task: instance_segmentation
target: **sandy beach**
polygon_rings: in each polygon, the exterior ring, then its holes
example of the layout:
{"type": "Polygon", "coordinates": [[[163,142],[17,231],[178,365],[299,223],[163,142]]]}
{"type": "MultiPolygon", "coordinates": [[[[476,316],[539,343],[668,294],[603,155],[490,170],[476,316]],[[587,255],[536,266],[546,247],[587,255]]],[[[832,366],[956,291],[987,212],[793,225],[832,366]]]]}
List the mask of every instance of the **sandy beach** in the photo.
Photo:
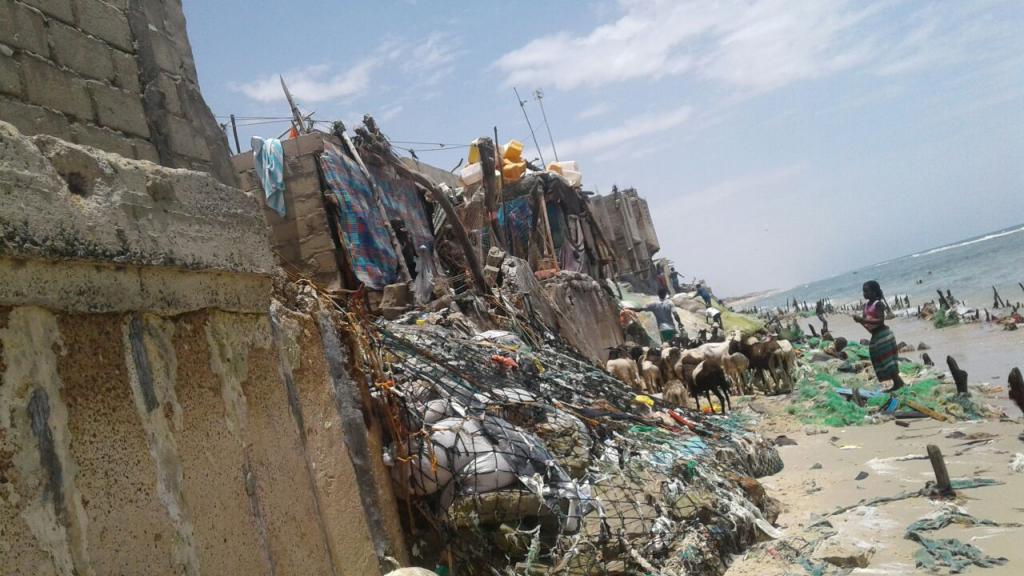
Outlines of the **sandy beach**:
{"type": "MultiPolygon", "coordinates": [[[[889,503],[857,507],[828,518],[834,532],[827,544],[866,549],[867,567],[854,568],[851,574],[916,574],[928,572],[915,567],[915,555],[922,546],[903,537],[909,524],[951,508],[997,524],[1024,523],[1024,474],[1012,471],[1010,464],[1018,453],[1024,453],[1024,442],[1018,437],[1024,430],[1020,411],[1007,400],[1005,390],[994,396],[982,396],[977,385],[987,383],[1004,386],[1008,371],[1023,360],[1019,355],[1024,334],[981,324],[967,324],[939,330],[924,321],[898,318],[890,323],[898,339],[916,346],[921,341],[932,347],[928,352],[941,368],[950,354],[969,372],[974,395],[985,403],[1001,406],[1010,418],[972,422],[941,422],[927,418],[908,420],[905,428],[890,420],[880,424],[834,428],[804,425],[786,411],[792,400],[786,396],[745,398],[739,402],[761,417],[760,432],[769,437],[786,436],[796,444],[781,443],[779,449],[786,467],[778,474],[761,480],[769,495],[779,500],[782,510],[777,523],[783,538],[762,543],[736,558],[726,574],[731,576],[811,573],[794,561],[794,550],[801,550],[811,559],[815,549],[825,550],[821,530],[810,526],[825,513],[872,498],[891,496],[920,489],[935,476],[926,455],[926,445],[935,443],[944,453],[951,478],[989,478],[1001,484],[959,491],[954,501],[939,501],[916,497],[889,503]]],[[[1019,546],[1024,528],[1008,526],[952,526],[928,534],[928,538],[954,538],[977,547],[990,556],[1007,558],[1007,564],[989,568],[971,567],[968,573],[1003,575],[1024,573],[1024,550],[1019,546]]],[[[833,333],[857,341],[865,334],[848,316],[833,315],[829,319],[833,333]]],[[[816,318],[802,321],[804,331],[809,320],[821,328],[816,318]]],[[[904,356],[919,361],[919,351],[904,356]]]]}

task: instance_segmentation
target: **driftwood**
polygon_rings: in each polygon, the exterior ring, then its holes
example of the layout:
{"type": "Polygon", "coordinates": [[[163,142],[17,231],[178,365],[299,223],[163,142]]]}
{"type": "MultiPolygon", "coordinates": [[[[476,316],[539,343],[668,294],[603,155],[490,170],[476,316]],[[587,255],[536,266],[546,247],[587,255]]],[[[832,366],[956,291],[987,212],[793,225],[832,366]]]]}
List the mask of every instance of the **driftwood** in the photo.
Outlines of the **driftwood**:
{"type": "Polygon", "coordinates": [[[1015,403],[1022,412],[1024,412],[1024,378],[1019,368],[1014,367],[1011,371],[1008,377],[1009,396],[1015,403]]]}
{"type": "Polygon", "coordinates": [[[955,359],[951,356],[947,356],[947,363],[955,383],[958,395],[963,396],[969,396],[969,391],[967,385],[968,373],[959,367],[955,359]]]}
{"type": "Polygon", "coordinates": [[[943,496],[950,496],[954,494],[951,484],[949,475],[942,453],[938,446],[929,444],[927,448],[928,455],[936,478],[936,489],[939,494],[943,496]]]}

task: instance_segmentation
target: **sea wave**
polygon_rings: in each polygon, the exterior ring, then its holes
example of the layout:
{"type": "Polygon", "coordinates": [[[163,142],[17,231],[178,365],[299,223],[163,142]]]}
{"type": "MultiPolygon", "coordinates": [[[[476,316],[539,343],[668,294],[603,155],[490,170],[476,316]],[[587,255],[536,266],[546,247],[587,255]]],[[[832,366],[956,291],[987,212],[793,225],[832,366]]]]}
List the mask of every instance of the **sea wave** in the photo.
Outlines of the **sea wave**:
{"type": "Polygon", "coordinates": [[[929,255],[967,246],[1006,236],[1024,231],[1024,226],[1013,229],[994,233],[970,240],[965,241],[936,248],[923,252],[910,255],[913,258],[929,255]]]}

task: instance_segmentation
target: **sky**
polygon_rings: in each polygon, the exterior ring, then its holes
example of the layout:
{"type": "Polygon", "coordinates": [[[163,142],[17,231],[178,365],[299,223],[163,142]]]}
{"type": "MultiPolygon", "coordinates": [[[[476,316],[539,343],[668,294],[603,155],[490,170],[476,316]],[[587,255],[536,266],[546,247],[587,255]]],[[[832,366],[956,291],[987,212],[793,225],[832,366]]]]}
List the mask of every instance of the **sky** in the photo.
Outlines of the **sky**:
{"type": "Polygon", "coordinates": [[[624,0],[591,2],[504,2],[183,0],[203,96],[222,123],[230,115],[271,119],[239,121],[243,151],[250,135],[275,136],[286,130],[289,111],[277,78],[283,74],[302,111],[324,121],[341,120],[352,128],[369,112],[395,145],[414,149],[420,159],[446,169],[456,167],[473,138],[492,135],[524,142],[526,157],[578,161],[585,189],[607,194],[613,185],[636,188],[649,201],[664,256],[685,276],[703,278],[722,296],[797,285],[877,262],[1024,222],[1024,2],[983,0],[937,2],[833,0],[624,0]],[[513,88],[518,88],[540,145],[535,146],[513,88]],[[536,92],[541,91],[554,149],[545,130],[536,92]]]}

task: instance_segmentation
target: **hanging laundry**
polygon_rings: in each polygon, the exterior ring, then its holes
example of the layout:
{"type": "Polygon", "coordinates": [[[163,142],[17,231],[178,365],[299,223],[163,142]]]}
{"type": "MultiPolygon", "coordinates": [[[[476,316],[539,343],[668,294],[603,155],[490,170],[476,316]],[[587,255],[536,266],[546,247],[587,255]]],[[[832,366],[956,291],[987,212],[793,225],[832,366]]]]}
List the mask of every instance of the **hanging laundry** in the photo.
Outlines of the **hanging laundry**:
{"type": "Polygon", "coordinates": [[[380,213],[373,199],[371,186],[356,164],[341,152],[339,148],[326,141],[324,152],[319,158],[326,183],[337,199],[339,204],[338,223],[354,274],[368,289],[379,290],[398,281],[398,258],[386,227],[385,215],[380,213]]]}
{"type": "Polygon", "coordinates": [[[284,194],[285,190],[283,149],[280,140],[273,138],[264,139],[259,137],[253,137],[251,141],[254,158],[255,172],[265,192],[266,204],[283,218],[286,214],[284,194]]]}

